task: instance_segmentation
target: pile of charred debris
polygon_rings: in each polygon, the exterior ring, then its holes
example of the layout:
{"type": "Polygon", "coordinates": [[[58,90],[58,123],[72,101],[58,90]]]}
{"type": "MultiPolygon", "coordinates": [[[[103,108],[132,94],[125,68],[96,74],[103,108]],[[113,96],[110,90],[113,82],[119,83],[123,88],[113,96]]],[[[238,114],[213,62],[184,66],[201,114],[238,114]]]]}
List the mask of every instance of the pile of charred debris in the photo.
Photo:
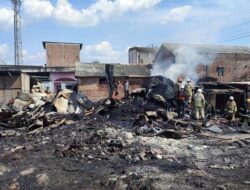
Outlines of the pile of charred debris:
{"type": "Polygon", "coordinates": [[[250,139],[249,130],[250,116],[246,115],[242,118],[236,121],[235,125],[229,125],[226,119],[218,116],[213,116],[203,121],[192,120],[192,109],[186,108],[184,118],[178,118],[175,91],[175,84],[169,79],[162,77],[154,77],[138,89],[134,90],[129,100],[117,100],[110,98],[97,102],[92,102],[86,97],[72,90],[64,89],[56,95],[20,94],[6,105],[1,105],[0,110],[0,189],[132,189],[192,189],[196,188],[211,189],[250,189],[249,147],[250,139]]]}

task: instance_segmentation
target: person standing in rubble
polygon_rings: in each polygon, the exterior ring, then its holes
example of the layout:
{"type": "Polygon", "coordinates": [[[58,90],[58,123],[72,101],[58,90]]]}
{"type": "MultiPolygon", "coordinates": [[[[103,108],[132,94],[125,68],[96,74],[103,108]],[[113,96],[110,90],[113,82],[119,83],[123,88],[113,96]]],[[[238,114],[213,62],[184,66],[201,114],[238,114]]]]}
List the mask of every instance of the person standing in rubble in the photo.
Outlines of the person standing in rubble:
{"type": "Polygon", "coordinates": [[[125,99],[128,99],[129,97],[129,82],[127,79],[124,84],[124,87],[125,99]]]}
{"type": "Polygon", "coordinates": [[[180,88],[180,89],[177,94],[178,111],[178,117],[182,118],[184,117],[185,101],[186,96],[185,93],[184,87],[183,84],[180,88]]]}
{"type": "Polygon", "coordinates": [[[235,115],[237,111],[237,105],[235,101],[234,102],[234,97],[232,96],[230,96],[228,101],[227,102],[225,112],[226,112],[226,116],[229,121],[229,122],[233,122],[235,119],[235,115]]]}
{"type": "Polygon", "coordinates": [[[178,95],[178,91],[179,92],[182,85],[182,80],[180,77],[175,85],[175,89],[176,95],[178,95]]]}
{"type": "Polygon", "coordinates": [[[46,87],[45,93],[48,95],[51,95],[52,93],[49,88],[50,87],[46,87]]]}
{"type": "Polygon", "coordinates": [[[189,108],[192,102],[193,92],[194,88],[192,84],[191,85],[191,80],[189,79],[187,79],[187,84],[186,82],[185,88],[186,100],[188,104],[189,108]]]}
{"type": "Polygon", "coordinates": [[[203,94],[202,93],[202,89],[198,89],[196,94],[194,96],[194,107],[195,119],[204,119],[205,117],[204,109],[205,105],[205,99],[203,94]]]}
{"type": "Polygon", "coordinates": [[[115,83],[114,84],[113,97],[113,99],[115,99],[119,100],[120,99],[119,96],[119,90],[118,89],[120,85],[120,81],[119,81],[115,83]]]}

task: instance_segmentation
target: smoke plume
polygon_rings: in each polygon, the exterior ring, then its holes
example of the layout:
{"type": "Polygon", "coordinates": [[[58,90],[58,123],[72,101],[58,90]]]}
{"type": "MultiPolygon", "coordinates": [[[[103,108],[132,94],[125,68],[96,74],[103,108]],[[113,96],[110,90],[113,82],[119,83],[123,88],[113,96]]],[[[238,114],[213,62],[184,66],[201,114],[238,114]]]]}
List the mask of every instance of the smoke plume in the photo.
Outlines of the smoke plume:
{"type": "MultiPolygon", "coordinates": [[[[194,81],[197,81],[199,77],[205,74],[205,71],[204,66],[207,65],[212,64],[215,58],[215,56],[210,54],[201,53],[198,49],[191,47],[187,45],[183,45],[178,48],[173,52],[173,57],[159,54],[158,57],[164,57],[161,59],[162,60],[155,63],[151,72],[151,76],[161,75],[165,77],[169,78],[174,81],[177,81],[178,78],[186,79],[188,78],[194,81]],[[199,68],[199,73],[198,71],[199,68]]],[[[160,53],[164,54],[163,52],[160,53]]]]}

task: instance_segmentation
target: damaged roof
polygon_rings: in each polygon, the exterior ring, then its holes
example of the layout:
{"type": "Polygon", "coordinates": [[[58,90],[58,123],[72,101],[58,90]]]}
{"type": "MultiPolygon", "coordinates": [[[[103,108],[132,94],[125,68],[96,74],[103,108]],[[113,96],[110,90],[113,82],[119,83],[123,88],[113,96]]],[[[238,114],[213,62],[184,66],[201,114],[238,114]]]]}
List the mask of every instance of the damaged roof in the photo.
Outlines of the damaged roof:
{"type": "Polygon", "coordinates": [[[141,51],[150,52],[154,52],[158,51],[159,48],[157,47],[133,47],[129,48],[129,51],[134,50],[141,51]]]}
{"type": "MultiPolygon", "coordinates": [[[[119,77],[146,77],[150,76],[150,66],[148,65],[128,65],[116,64],[112,64],[110,65],[114,65],[114,70],[113,68],[114,76],[119,77]]],[[[97,63],[77,63],[76,66],[76,77],[104,77],[106,76],[105,71],[105,65],[107,64],[97,63]]]]}
{"type": "Polygon", "coordinates": [[[161,48],[163,47],[169,51],[174,53],[178,48],[183,47],[191,48],[195,49],[200,53],[216,54],[223,53],[231,53],[246,54],[250,54],[250,48],[246,46],[234,46],[216,45],[210,45],[192,44],[187,44],[169,43],[163,43],[161,47],[161,48]]]}

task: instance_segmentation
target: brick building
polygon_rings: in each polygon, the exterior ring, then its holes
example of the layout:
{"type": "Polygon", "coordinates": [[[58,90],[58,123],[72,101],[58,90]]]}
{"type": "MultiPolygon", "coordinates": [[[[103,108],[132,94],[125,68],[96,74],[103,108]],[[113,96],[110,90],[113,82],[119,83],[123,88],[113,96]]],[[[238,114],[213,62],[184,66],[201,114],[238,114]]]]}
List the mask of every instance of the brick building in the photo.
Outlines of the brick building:
{"type": "Polygon", "coordinates": [[[80,61],[80,51],[82,48],[82,44],[80,43],[74,43],[54,42],[48,42],[44,41],[43,44],[44,49],[46,50],[46,54],[47,66],[50,67],[75,67],[75,63],[80,61]]]}
{"type": "Polygon", "coordinates": [[[175,64],[176,60],[176,57],[178,53],[178,49],[181,47],[191,48],[195,50],[199,56],[203,56],[209,58],[203,60],[207,63],[200,63],[196,70],[197,74],[198,74],[201,81],[208,81],[210,80],[222,82],[241,81],[250,81],[250,48],[245,46],[226,46],[204,45],[178,44],[171,43],[163,43],[155,58],[154,63],[166,64],[167,66],[170,64],[175,64]]]}
{"type": "Polygon", "coordinates": [[[131,49],[130,47],[128,54],[129,52],[129,64],[152,64],[156,54],[158,50],[158,48],[156,47],[132,47],[131,49]]]}
{"type": "MultiPolygon", "coordinates": [[[[100,64],[96,63],[96,64],[91,63],[87,64],[81,63],[76,63],[76,76],[78,84],[78,90],[82,92],[85,95],[91,100],[96,101],[105,98],[109,96],[108,84],[106,78],[105,68],[105,64],[100,64]]],[[[113,64],[113,72],[114,82],[120,81],[121,83],[118,88],[118,92],[120,97],[124,97],[124,88],[123,83],[128,79],[130,83],[130,91],[140,87],[147,80],[150,75],[150,69],[148,66],[140,65],[129,65],[113,64]]]]}

